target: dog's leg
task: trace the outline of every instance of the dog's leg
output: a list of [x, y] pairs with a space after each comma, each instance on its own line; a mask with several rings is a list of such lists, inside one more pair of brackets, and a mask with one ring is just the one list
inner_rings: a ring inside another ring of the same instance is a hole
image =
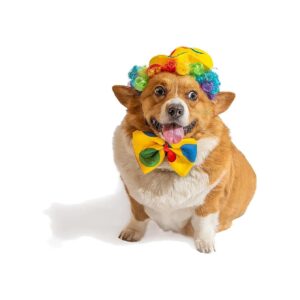
[[134, 216], [133, 215], [130, 221], [127, 225], [121, 232], [119, 236], [120, 239], [130, 242], [134, 242], [138, 241], [143, 237], [147, 226], [148, 220], [143, 221], [139, 221], [134, 218]]
[[215, 244], [214, 240], [215, 238], [215, 234], [218, 230], [219, 218], [219, 207], [220, 199], [223, 195], [223, 190], [218, 188], [210, 192], [207, 196], [203, 205], [197, 207], [191, 221], [194, 231], [194, 238], [196, 247], [200, 252], [209, 253], [215, 250]]
[[200, 252], [209, 253], [213, 251], [215, 251], [215, 244], [214, 239], [218, 222], [218, 212], [207, 215], [207, 216], [203, 217], [196, 214], [195, 214], [192, 219], [192, 225], [194, 229], [194, 238], [196, 247]]
[[121, 232], [119, 236], [120, 239], [131, 242], [138, 241], [143, 237], [146, 229], [149, 218], [147, 214], [145, 213], [143, 205], [139, 204], [135, 199], [131, 197], [126, 186], [125, 187], [125, 188], [129, 198], [131, 206], [131, 210], [132, 214], [131, 219], [127, 225]]

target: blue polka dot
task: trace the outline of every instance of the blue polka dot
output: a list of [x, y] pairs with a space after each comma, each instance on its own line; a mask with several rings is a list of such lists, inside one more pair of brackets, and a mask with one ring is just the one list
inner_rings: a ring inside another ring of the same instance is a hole
[[186, 144], [181, 147], [181, 148], [183, 155], [191, 162], [195, 162], [197, 154], [197, 144]]
[[156, 135], [154, 133], [146, 131], [143, 131], [144, 134], [151, 137], [156, 137]]

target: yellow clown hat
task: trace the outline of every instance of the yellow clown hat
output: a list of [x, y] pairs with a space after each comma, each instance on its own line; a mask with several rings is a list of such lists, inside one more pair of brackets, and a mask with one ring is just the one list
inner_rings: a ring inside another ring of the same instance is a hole
[[208, 53], [198, 48], [179, 47], [173, 50], [169, 56], [165, 55], [158, 55], [153, 57], [150, 61], [149, 65], [149, 69], [151, 69], [151, 66], [165, 66], [169, 64], [170, 67], [172, 67], [170, 63], [174, 62], [176, 70], [175, 72], [180, 75], [188, 75], [190, 72], [190, 68], [192, 64], [201, 63], [207, 71], [213, 67], [213, 63], [212, 59]]
[[134, 66], [128, 74], [130, 80], [129, 85], [141, 93], [147, 85], [150, 78], [161, 72], [168, 72], [183, 76], [188, 75], [192, 76], [200, 85], [204, 92], [208, 95], [209, 99], [213, 99], [214, 97], [219, 91], [220, 82], [216, 73], [212, 70], [213, 66], [213, 61], [210, 55], [206, 52], [198, 48], [179, 47], [172, 51], [170, 55], [157, 55], [152, 58], [151, 59], [148, 66]]

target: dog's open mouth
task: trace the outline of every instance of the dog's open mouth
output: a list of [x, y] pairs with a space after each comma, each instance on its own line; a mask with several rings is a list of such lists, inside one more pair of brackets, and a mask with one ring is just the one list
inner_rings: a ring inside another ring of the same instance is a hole
[[161, 133], [166, 142], [170, 144], [174, 144], [178, 143], [182, 140], [185, 135], [192, 131], [196, 124], [196, 120], [192, 121], [189, 125], [185, 126], [182, 126], [176, 123], [161, 124], [161, 123], [156, 120], [153, 116], [150, 121], [154, 129]]

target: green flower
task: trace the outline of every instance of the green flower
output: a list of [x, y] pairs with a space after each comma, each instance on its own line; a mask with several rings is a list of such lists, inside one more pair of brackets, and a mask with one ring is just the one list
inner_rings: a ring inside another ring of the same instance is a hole
[[205, 68], [203, 64], [201, 63], [194, 63], [190, 65], [190, 75], [195, 76], [195, 77], [198, 76], [202, 75], [205, 71]]
[[148, 80], [141, 76], [137, 76], [134, 81], [133, 85], [136, 90], [141, 92], [142, 91], [144, 90], [148, 82]]

